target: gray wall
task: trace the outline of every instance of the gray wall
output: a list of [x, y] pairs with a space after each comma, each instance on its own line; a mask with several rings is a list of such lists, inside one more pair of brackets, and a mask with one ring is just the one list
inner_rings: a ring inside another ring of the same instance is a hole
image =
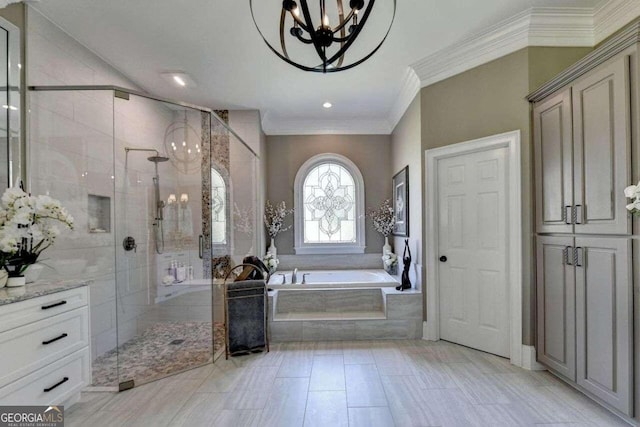
[[[312, 135], [308, 136], [267, 136], [267, 199], [274, 203], [284, 200], [289, 208], [293, 206], [294, 196], [293, 186], [296, 174], [305, 161], [318, 154], [327, 153], [335, 153], [347, 157], [357, 165], [363, 176], [365, 184], [365, 208], [376, 207], [386, 199], [391, 197], [391, 137], [387, 135]], [[373, 228], [367, 219], [366, 236], [367, 253], [381, 253], [384, 240]], [[292, 228], [278, 236], [276, 242], [279, 256], [294, 254], [294, 236]], [[289, 224], [293, 223], [291, 217]]]
[[[422, 153], [421, 146], [421, 98], [419, 93], [412, 102], [395, 128], [391, 136], [392, 140], [391, 154], [393, 175], [409, 165], [409, 244], [413, 261], [412, 269], [410, 271], [410, 278], [413, 285], [416, 289], [422, 289], [423, 268], [422, 221], [422, 204], [423, 186], [421, 164]], [[404, 237], [394, 237], [392, 244], [398, 256], [402, 256], [404, 249]], [[397, 273], [401, 274], [402, 266], [401, 262]]]
[[[547, 48], [534, 47], [523, 49], [445, 80], [423, 88], [421, 92], [421, 105], [422, 151], [514, 130], [521, 129], [523, 217], [523, 344], [534, 345], [535, 284], [533, 252], [533, 220], [534, 208], [532, 174], [531, 120], [529, 103], [525, 99], [526, 95], [589, 52], [590, 48]], [[430, 238], [425, 234], [424, 239]]]

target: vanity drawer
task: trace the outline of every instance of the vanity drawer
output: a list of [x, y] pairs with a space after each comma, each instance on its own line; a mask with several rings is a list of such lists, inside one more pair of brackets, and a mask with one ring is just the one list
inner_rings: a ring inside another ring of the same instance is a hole
[[83, 286], [78, 288], [51, 294], [14, 303], [0, 306], [0, 333], [35, 322], [69, 311], [88, 305], [88, 286]]
[[60, 405], [73, 396], [77, 394], [85, 387], [89, 385], [90, 379], [90, 360], [89, 349], [85, 348], [45, 367], [4, 387], [0, 388], [0, 405]]
[[0, 352], [3, 356], [0, 365], [0, 386], [5, 385], [89, 345], [89, 332], [88, 307], [83, 307], [14, 329], [0, 333]]

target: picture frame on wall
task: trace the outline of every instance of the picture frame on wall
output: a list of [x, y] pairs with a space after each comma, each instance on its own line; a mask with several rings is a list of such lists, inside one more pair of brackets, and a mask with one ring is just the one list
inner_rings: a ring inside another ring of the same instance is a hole
[[409, 166], [407, 166], [394, 176], [392, 181], [393, 195], [393, 205], [396, 216], [396, 220], [393, 231], [393, 236], [405, 237], [409, 237]]

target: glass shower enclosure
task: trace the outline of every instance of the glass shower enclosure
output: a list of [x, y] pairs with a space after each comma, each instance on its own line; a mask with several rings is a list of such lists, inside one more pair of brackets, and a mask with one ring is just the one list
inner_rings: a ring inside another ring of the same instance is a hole
[[75, 218], [75, 230], [61, 236], [43, 264], [43, 277], [60, 280], [89, 280], [90, 288], [92, 386], [123, 390], [212, 362], [224, 349], [222, 313], [215, 313], [221, 306], [220, 259], [238, 260], [238, 254], [252, 252], [257, 228], [254, 182], [245, 181], [255, 175], [256, 157], [219, 116], [209, 110], [112, 87], [30, 87], [28, 189], [33, 194], [47, 194], [61, 201]]

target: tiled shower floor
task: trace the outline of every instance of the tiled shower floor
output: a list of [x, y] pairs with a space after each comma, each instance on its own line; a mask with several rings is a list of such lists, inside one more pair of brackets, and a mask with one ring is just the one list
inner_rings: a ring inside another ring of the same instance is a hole
[[[132, 379], [137, 383], [146, 383], [200, 365], [210, 362], [212, 358], [211, 345], [211, 322], [186, 322], [174, 323], [164, 322], [154, 324], [138, 336], [128, 341], [116, 349], [110, 351], [95, 359], [92, 364], [93, 380], [93, 386], [106, 387], [118, 386], [119, 382]], [[214, 332], [217, 351], [221, 350], [224, 342], [224, 324], [215, 322]], [[120, 368], [120, 377], [118, 373], [118, 363]]]

